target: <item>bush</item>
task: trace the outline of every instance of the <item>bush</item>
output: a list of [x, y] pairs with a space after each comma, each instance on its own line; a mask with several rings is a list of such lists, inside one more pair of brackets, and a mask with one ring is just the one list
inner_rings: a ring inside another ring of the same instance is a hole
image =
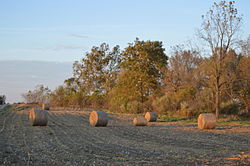
[[95, 93], [93, 94], [90, 96], [89, 95], [87, 101], [86, 105], [91, 107], [94, 108], [106, 108], [107, 106], [107, 99], [106, 95]]
[[231, 103], [231, 102], [229, 103], [222, 103], [221, 112], [222, 114], [233, 115], [238, 115], [238, 114], [240, 110], [240, 105], [235, 103]]
[[153, 110], [158, 113], [160, 114], [171, 115], [174, 110], [174, 113], [177, 109], [178, 107], [178, 102], [175, 100], [165, 95], [161, 97], [154, 100], [152, 106], [153, 106]]

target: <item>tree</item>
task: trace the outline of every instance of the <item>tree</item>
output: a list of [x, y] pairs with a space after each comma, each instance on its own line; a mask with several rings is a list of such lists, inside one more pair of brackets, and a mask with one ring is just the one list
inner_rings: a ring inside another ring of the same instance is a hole
[[173, 51], [172, 55], [169, 60], [169, 66], [167, 72], [166, 70], [165, 79], [165, 83], [166, 91], [168, 92], [172, 91], [173, 92], [177, 92], [179, 89], [184, 88], [187, 86], [195, 86], [194, 83], [194, 73], [195, 71], [202, 62], [203, 59], [201, 58], [200, 53], [199, 51], [192, 49], [186, 50], [182, 45], [178, 45], [174, 47], [173, 46]]
[[222, 89], [225, 84], [222, 80], [223, 68], [224, 61], [228, 54], [228, 52], [233, 46], [236, 42], [237, 33], [238, 33], [241, 25], [242, 19], [238, 14], [237, 10], [234, 5], [236, 3], [233, 1], [222, 1], [219, 3], [214, 3], [210, 9], [205, 16], [202, 16], [203, 21], [201, 27], [198, 34], [200, 38], [204, 40], [209, 45], [211, 52], [211, 60], [209, 65], [211, 66], [211, 76], [210, 74], [211, 85], [213, 88], [215, 95], [215, 104], [216, 116], [218, 119], [220, 111], [221, 95]]
[[250, 35], [245, 41], [243, 40], [240, 41], [239, 44], [241, 48], [241, 58], [239, 64], [238, 80], [236, 83], [235, 88], [237, 98], [242, 102], [244, 106], [247, 114], [249, 115], [250, 111], [249, 112], [250, 108]]
[[65, 107], [67, 106], [74, 107], [81, 107], [86, 106], [86, 102], [87, 98], [86, 94], [84, 92], [78, 91], [79, 92], [74, 91], [66, 85], [62, 86], [63, 85], [59, 86], [51, 93], [50, 98], [50, 103], [54, 105]]
[[246, 112], [249, 116], [250, 110], [249, 112], [250, 108], [250, 56], [243, 56], [243, 58], [241, 58], [239, 72], [239, 79], [238, 84], [239, 90], [237, 91], [238, 93], [238, 97], [245, 107]]
[[85, 106], [92, 107], [101, 108], [105, 107], [106, 96], [111, 89], [115, 86], [117, 78], [119, 72], [120, 54], [120, 50], [118, 44], [111, 51], [108, 44], [103, 43], [98, 47], [92, 47], [91, 51], [82, 58], [80, 62], [76, 61], [73, 65], [73, 77], [66, 79], [63, 86], [59, 86], [52, 94], [51, 102], [61, 106], [72, 105], [76, 105], [81, 107]]
[[121, 57], [120, 72], [117, 83], [116, 87], [112, 90], [112, 104], [116, 103], [118, 105], [123, 107], [127, 112], [129, 109], [127, 108], [132, 107], [137, 110], [130, 110], [136, 112], [142, 112], [143, 108], [142, 107], [147, 100], [149, 96], [154, 94], [156, 90], [160, 87], [163, 82], [163, 69], [167, 68], [167, 63], [168, 57], [165, 55], [163, 45], [162, 47], [162, 42], [156, 41], [140, 41], [137, 38], [134, 43], [130, 43], [128, 47], [121, 53]]
[[178, 45], [173, 47], [171, 55], [169, 59], [169, 63], [168, 68], [165, 73], [163, 91], [164, 91], [164, 95], [156, 98], [153, 105], [155, 110], [158, 112], [169, 114], [172, 113], [177, 113], [177, 111], [184, 111], [188, 114], [191, 110], [190, 108], [194, 106], [195, 95], [199, 88], [198, 86], [198, 82], [195, 76], [195, 72], [203, 60], [200, 55], [200, 52], [194, 49], [185, 49], [183, 45]]
[[238, 43], [241, 49], [241, 53], [245, 56], [250, 56], [250, 34], [246, 40], [240, 40]]
[[4, 95], [0, 95], [0, 105], [4, 105], [6, 100], [6, 96]]
[[114, 47], [113, 50], [109, 50], [109, 45], [105, 43], [104, 43], [97, 47], [93, 47], [90, 53], [87, 53], [83, 59], [79, 62], [75, 62], [73, 66], [73, 78], [64, 81], [75, 91], [84, 91], [87, 95], [91, 95], [94, 93], [104, 94], [106, 93], [114, 86], [118, 71], [118, 67], [120, 60], [120, 53], [119, 46]]
[[22, 96], [27, 103], [37, 103], [41, 104], [44, 103], [48, 103], [49, 101], [51, 91], [48, 87], [44, 87], [44, 85], [37, 85], [33, 91], [29, 90], [29, 91], [23, 94], [22, 95]]

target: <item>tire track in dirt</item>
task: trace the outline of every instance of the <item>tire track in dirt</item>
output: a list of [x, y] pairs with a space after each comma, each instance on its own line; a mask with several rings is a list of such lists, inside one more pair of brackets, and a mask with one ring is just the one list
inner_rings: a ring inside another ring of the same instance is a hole
[[[136, 127], [131, 124], [133, 116], [117, 115], [110, 115], [108, 127], [89, 127], [88, 112], [78, 111], [49, 111], [49, 121], [48, 126], [43, 127], [35, 126], [31, 126], [28, 120], [28, 110], [23, 111], [9, 112], [0, 117], [0, 121], [6, 119], [6, 123], [3, 131], [0, 135], [0, 142], [6, 140], [2, 147], [9, 146], [9, 152], [5, 153], [3, 157], [0, 156], [5, 161], [5, 165], [105, 165], [109, 164], [114, 165], [184, 165], [196, 165], [218, 165], [227, 163], [224, 159], [226, 154], [232, 155], [234, 153], [239, 153], [244, 146], [249, 144], [248, 140], [249, 134], [241, 135], [230, 133], [216, 133], [208, 131], [188, 130], [188, 131], [181, 128], [177, 129], [178, 125], [170, 126], [158, 126]], [[249, 149], [246, 148], [242, 150], [246, 153]], [[235, 140], [236, 144], [231, 146]], [[240, 141], [237, 142], [238, 137]], [[212, 160], [214, 158], [218, 160]]]
[[[112, 135], [109, 136], [114, 138], [112, 140], [113, 145], [122, 145], [122, 149], [129, 149], [133, 151], [132, 146], [135, 150], [136, 149], [135, 153], [140, 153], [140, 151], [147, 155], [149, 158], [153, 158], [151, 157], [157, 155], [169, 154], [169, 151], [173, 151], [172, 153], [174, 154], [181, 151], [183, 155], [184, 154], [188, 153], [187, 152], [191, 153], [190, 148], [180, 147], [176, 149], [176, 147], [172, 148], [174, 147], [170, 144], [169, 146], [169, 143], [176, 141], [176, 139], [167, 137], [168, 141], [163, 135], [163, 137], [159, 136], [159, 133], [155, 134], [150, 131], [155, 131], [159, 132], [159, 128], [154, 128], [150, 126], [146, 127], [137, 127], [133, 126], [129, 123], [126, 124], [130, 126], [121, 126], [115, 127], [115, 125], [112, 126], [112, 133], [116, 133]], [[117, 118], [112, 118], [113, 121]], [[124, 120], [128, 123], [130, 121]], [[174, 151], [171, 149], [175, 149]], [[116, 123], [111, 123], [114, 124]]]
[[[34, 127], [29, 127], [23, 124], [24, 123], [26, 123], [23, 121], [27, 121], [28, 115], [24, 115], [21, 111], [19, 112], [17, 112], [13, 113], [12, 121], [9, 123], [13, 126], [11, 126], [11, 130], [6, 134], [8, 134], [6, 138], [7, 142], [6, 146], [10, 146], [8, 148], [8, 153], [11, 153], [11, 156], [9, 155], [10, 157], [15, 156], [17, 156], [20, 158], [13, 159], [16, 161], [12, 161], [12, 159], [7, 160], [5, 163], [9, 163], [6, 165], [9, 165], [14, 162], [14, 163], [18, 162], [19, 163], [21, 162], [22, 164], [20, 165], [30, 165], [27, 163], [25, 163], [26, 160], [29, 161], [25, 155], [22, 154], [29, 153], [29, 152], [25, 146], [27, 146], [27, 141], [25, 140], [29, 140], [29, 144], [30, 143], [34, 142], [32, 141], [30, 141], [35, 136], [40, 133], [40, 131], [44, 131], [45, 128], [43, 129], [38, 130], [38, 131], [34, 132]], [[47, 140], [42, 138], [44, 137], [39, 137], [42, 135], [39, 135], [38, 144], [41, 145], [41, 143], [39, 143], [39, 140]], [[29, 136], [31, 137], [28, 139], [25, 138], [27, 136], [25, 135]], [[41, 158], [41, 154], [40, 155], [39, 153], [38, 158], [35, 159]], [[39, 127], [35, 127], [35, 129], [39, 129]], [[22, 129], [27, 129], [27, 133], [25, 130]], [[33, 150], [37, 148], [31, 148]], [[39, 145], [38, 148], [40, 148]], [[40, 153], [41, 153], [42, 152], [37, 152]], [[26, 134], [24, 135], [21, 134]]]
[[[170, 128], [165, 130], [161, 131], [161, 128], [157, 127], [157, 128], [149, 126], [150, 127], [141, 128], [142, 130], [137, 133], [144, 136], [138, 143], [140, 147], [148, 149], [154, 150], [155, 144], [157, 149], [161, 150], [168, 155], [170, 150], [177, 154], [184, 156], [183, 157], [187, 156], [192, 156], [192, 160], [200, 158], [204, 160], [203, 156], [210, 156], [210, 160], [212, 158], [218, 157], [218, 155], [216, 152], [219, 148], [222, 150], [227, 150], [223, 147], [231, 148], [231, 153], [235, 149], [234, 145], [234, 139], [227, 139], [228, 143], [226, 143], [222, 140], [226, 140], [227, 135], [223, 135], [222, 139], [220, 135], [210, 136], [214, 133], [207, 133], [204, 137], [200, 132], [193, 133], [195, 132], [181, 131], [176, 131]], [[132, 140], [126, 130], [120, 136], [125, 139], [129, 139], [133, 142], [136, 141], [133, 137]], [[220, 154], [218, 154], [222, 157], [228, 155], [224, 152]], [[131, 128], [129, 132], [131, 133], [135, 128]], [[221, 140], [218, 144], [218, 136]], [[114, 133], [122, 133], [120, 132], [114, 131]], [[188, 136], [183, 138], [183, 134]], [[204, 146], [202, 149], [200, 145]], [[161, 132], [159, 135], [159, 129]], [[210, 137], [212, 139], [206, 139]], [[216, 137], [216, 142], [214, 138], [214, 137]], [[176, 139], [176, 138], [178, 138], [178, 143]], [[144, 142], [141, 145], [140, 142]], [[187, 135], [192, 135], [192, 137], [189, 136]], [[151, 138], [150, 139], [145, 138]], [[234, 153], [237, 154], [237, 152]], [[242, 136], [237, 136], [240, 137]]]
[[141, 143], [141, 138], [139, 139], [133, 138], [131, 142], [131, 139], [127, 139], [127, 137], [131, 137], [135, 136], [133, 134], [135, 132], [129, 132], [132, 133], [132, 134], [127, 134], [130, 133], [125, 131], [125, 133], [128, 135], [125, 137], [119, 137], [119, 135], [122, 135], [126, 127], [119, 127], [115, 128], [118, 130], [114, 130], [115, 127], [108, 127], [105, 129], [99, 130], [97, 135], [98, 135], [99, 139], [100, 137], [108, 139], [109, 137], [110, 141], [105, 144], [104, 142], [100, 142], [100, 145], [107, 150], [111, 151], [116, 151], [116, 157], [122, 157], [126, 156], [126, 158], [140, 158], [140, 155], [146, 156], [145, 155], [153, 157], [153, 156], [160, 155], [160, 153], [151, 151], [153, 149], [145, 149], [142, 145], [141, 147], [142, 141]]
[[1, 111], [1, 116], [0, 116], [2, 124], [0, 125], [2, 126], [0, 132], [0, 134], [4, 131], [6, 124], [7, 119], [11, 116], [11, 113], [8, 111]]
[[[176, 131], [171, 128], [164, 130], [160, 130], [165, 128], [147, 127], [133, 127], [130, 125], [126, 127], [120, 125], [116, 126], [112, 121], [117, 119], [113, 118], [111, 120], [111, 125], [105, 128], [93, 128], [89, 127], [88, 122], [88, 118], [86, 115], [81, 118], [78, 117], [78, 115], [73, 115], [66, 113], [65, 114], [57, 115], [56, 119], [60, 119], [62, 126], [68, 123], [70, 124], [66, 127], [64, 135], [71, 135], [67, 139], [72, 141], [72, 142], [67, 141], [65, 142], [70, 148], [73, 141], [76, 145], [86, 144], [90, 144], [90, 148], [94, 149], [94, 155], [97, 154], [104, 155], [108, 158], [117, 160], [121, 163], [129, 160], [131, 164], [135, 164], [137, 160], [143, 161], [144, 164], [155, 163], [152, 161], [156, 159], [163, 162], [172, 158], [173, 161], [178, 159], [188, 161], [188, 160], [193, 161], [194, 155], [190, 158], [186, 155], [182, 155], [189, 151], [188, 155], [189, 154], [196, 150], [189, 150], [191, 149], [187, 143], [185, 143], [186, 139], [179, 135], [184, 133], [180, 132], [175, 133]], [[159, 140], [160, 144], [156, 147], [162, 146], [163, 149], [165, 149], [163, 154], [153, 155], [151, 151], [153, 151], [152, 145], [154, 146]], [[178, 150], [172, 152], [166, 152], [168, 148], [165, 144], [170, 144], [173, 148]], [[205, 160], [200, 153], [197, 157], [202, 158], [200, 162]], [[196, 138], [192, 138], [194, 139], [188, 140], [188, 142], [192, 141], [197, 142]], [[145, 145], [149, 139], [151, 141], [149, 146]], [[113, 152], [113, 157], [110, 157], [109, 150]], [[174, 142], [176, 141], [174, 137], [181, 137], [177, 139], [181, 142]], [[203, 141], [203, 146], [209, 145], [209, 143], [204, 144]], [[127, 125], [128, 120], [125, 120], [125, 124]], [[111, 144], [106, 140], [110, 139]], [[167, 137], [168, 141], [164, 141]], [[179, 149], [178, 147], [178, 143], [180, 143]], [[182, 151], [181, 155], [178, 151]], [[179, 159], [176, 155], [180, 155]], [[147, 153], [148, 148], [150, 151]], [[85, 155], [86, 151], [82, 154]], [[99, 158], [99, 155], [95, 156]], [[155, 136], [158, 134], [160, 136]]]
[[[64, 139], [62, 140], [68, 147], [72, 146], [70, 147], [75, 146], [73, 147], [80, 150], [78, 151], [83, 151], [88, 154], [88, 153], [92, 155], [90, 156], [100, 157], [104, 158], [103, 153], [102, 155], [94, 154], [94, 152], [99, 152], [102, 148], [99, 146], [97, 146], [94, 144], [95, 140], [93, 136], [93, 138], [89, 137], [89, 130], [83, 130], [87, 128], [82, 124], [86, 121], [88, 114], [86, 113], [83, 114], [81, 113], [75, 116], [68, 113], [57, 115], [57, 113], [53, 113], [55, 114], [51, 116], [52, 123], [56, 124], [58, 126], [62, 126], [64, 131], [65, 132], [63, 132], [66, 137], [66, 140], [64, 136]], [[73, 121], [75, 124], [72, 126], [67, 125], [65, 126], [61, 125], [66, 123], [69, 121]], [[76, 133], [76, 128], [78, 129]], [[78, 125], [81, 124], [83, 125]], [[72, 128], [73, 126], [73, 130]]]
[[[121, 138], [116, 139], [117, 137], [116, 133], [113, 131], [115, 124], [119, 124], [118, 123], [114, 123], [115, 118], [110, 118], [110, 119], [108, 127], [103, 128], [97, 127], [91, 127], [89, 138], [92, 134], [94, 138], [98, 138], [95, 142], [96, 145], [97, 143], [100, 148], [101, 146], [101, 152], [104, 154], [110, 154], [111, 157], [117, 159], [119, 158], [128, 159], [130, 155], [131, 157], [139, 152], [142, 154], [149, 153], [149, 151], [137, 146], [133, 146], [138, 143], [132, 144], [126, 140], [122, 139], [125, 140], [122, 142]], [[120, 121], [122, 120], [119, 120], [120, 123], [118, 128], [119, 128], [118, 132], [120, 132], [124, 129], [121, 125], [129, 125], [131, 128], [130, 120], [125, 119], [127, 120]], [[135, 147], [139, 147], [136, 150]], [[138, 157], [139, 156], [135, 157], [138, 158]]]
[[[48, 140], [47, 134], [44, 134], [44, 132], [47, 132], [46, 127], [42, 127], [36, 126], [37, 127], [31, 126], [31, 125], [28, 119], [28, 116], [27, 111], [23, 111], [21, 115], [20, 116], [20, 123], [22, 127], [22, 129], [23, 139], [27, 148], [29, 158], [28, 162], [27, 166], [28, 165], [31, 163], [33, 165], [35, 165], [36, 162], [43, 163], [44, 165], [48, 165], [47, 160], [48, 158], [54, 162], [55, 160], [54, 154], [50, 152], [53, 152], [53, 143]], [[45, 153], [43, 152], [49, 152], [49, 154]], [[48, 164], [51, 165], [51, 163]], [[42, 152], [42, 156], [41, 154]]]
[[13, 124], [14, 118], [13, 119], [14, 114], [12, 112], [6, 111], [1, 111], [1, 120], [4, 119], [2, 129], [1, 127], [0, 140], [0, 146], [1, 152], [0, 150], [1, 158], [0, 163], [7, 164], [9, 163], [9, 153], [10, 155], [13, 151], [13, 150], [10, 143], [9, 144], [9, 139], [12, 134], [13, 136], [14, 128], [14, 122]]
[[[66, 165], [64, 164], [73, 159], [77, 166], [77, 162], [80, 163], [84, 163], [83, 157], [76, 156], [78, 155], [74, 153], [71, 147], [65, 145], [59, 138], [60, 135], [57, 134], [53, 128], [49, 126], [43, 127], [36, 126], [32, 126], [27, 130], [28, 132], [31, 130], [36, 131], [34, 134], [38, 140], [34, 139], [33, 139], [35, 143], [34, 143], [32, 148], [33, 150], [37, 150], [38, 155], [39, 153], [43, 153], [43, 158], [45, 159], [41, 162], [41, 158], [35, 158], [33, 159], [37, 159], [38, 163], [44, 163], [48, 163], [43, 165]], [[43, 141], [41, 143], [41, 140], [45, 140]], [[35, 136], [32, 136], [31, 139]], [[52, 161], [48, 161], [51, 160], [52, 158]], [[39, 146], [34, 146], [37, 145]], [[43, 146], [42, 148], [40, 147]]]
[[[174, 155], [178, 154], [186, 158], [189, 156], [194, 155], [195, 152], [199, 157], [200, 153], [201, 152], [197, 152], [195, 148], [190, 149], [190, 142], [185, 138], [181, 139], [179, 138], [180, 141], [176, 142], [176, 139], [175, 134], [172, 133], [171, 130], [163, 132], [159, 134], [159, 128], [149, 126], [147, 127], [132, 127], [134, 128], [124, 127], [124, 128], [123, 132], [115, 131], [113, 132], [120, 135], [116, 136], [122, 138], [126, 141], [125, 142], [129, 140], [130, 143], [138, 149], [138, 148], [142, 148], [146, 150], [153, 151], [162, 155]], [[210, 150], [206, 149], [206, 153]]]
[[10, 118], [12, 119], [8, 121], [6, 121], [6, 129], [4, 133], [5, 139], [5, 144], [4, 142], [5, 148], [4, 155], [3, 159], [5, 164], [8, 165], [14, 164], [21, 163], [21, 165], [25, 165], [26, 164], [25, 162], [26, 158], [27, 157], [18, 155], [19, 154], [24, 154], [25, 152], [23, 148], [22, 148], [24, 145], [22, 141], [19, 140], [23, 140], [19, 137], [21, 137], [19, 127], [20, 129], [19, 119], [18, 121], [19, 115], [15, 112], [8, 112], [11, 114]]
[[[61, 136], [58, 138], [63, 145], [64, 146], [68, 149], [72, 149], [64, 143], [62, 142], [68, 142], [73, 143], [72, 139], [70, 138], [70, 134], [68, 132], [72, 130], [72, 128], [77, 127], [69, 123], [73, 120], [68, 119], [67, 123], [64, 122], [66, 121], [62, 121], [62, 119], [65, 115], [61, 113], [59, 114], [61, 115], [57, 115], [57, 113], [51, 113], [50, 111], [49, 116], [49, 123], [48, 125], [55, 135]], [[59, 139], [62, 138], [64, 139]]]
[[[92, 151], [86, 153], [86, 149], [84, 152], [85, 147], [84, 149], [83, 144], [80, 144], [76, 145], [76, 142], [72, 141], [72, 139], [71, 135], [69, 131], [72, 131], [72, 127], [75, 128], [75, 126], [70, 125], [72, 126], [65, 125], [65, 121], [61, 120], [66, 117], [64, 116], [66, 115], [61, 115], [59, 116], [55, 114], [57, 113], [51, 113], [49, 114], [50, 122], [51, 122], [48, 126], [52, 131], [54, 136], [57, 137], [59, 144], [65, 148], [68, 152], [69, 153], [71, 153], [73, 158], [74, 158], [74, 161], [80, 163], [85, 163], [86, 160], [93, 158], [93, 156]], [[68, 119], [68, 121], [73, 121], [69, 119]], [[54, 124], [52, 125], [50, 127], [50, 124]], [[81, 153], [85, 152], [84, 153], [84, 154]]]
[[[97, 128], [89, 127], [88, 120], [87, 121], [88, 117], [86, 115], [82, 117], [84, 119], [83, 123], [77, 122], [79, 124], [87, 124], [81, 128], [77, 127], [73, 127], [75, 128], [74, 130], [70, 129], [69, 130], [67, 129], [66, 133], [70, 133], [68, 132], [74, 133], [74, 136], [76, 136], [75, 132], [71, 132], [77, 129], [76, 133], [80, 133], [79, 137], [72, 137], [69, 139], [73, 140], [74, 144], [78, 146], [88, 145], [90, 146], [86, 148], [94, 150], [95, 155], [107, 158], [110, 158], [114, 156], [114, 151], [116, 154], [119, 153], [121, 157], [127, 151], [123, 151], [121, 150], [122, 146], [118, 143], [114, 144], [109, 141], [108, 141], [107, 137], [103, 137], [102, 131], [104, 130], [106, 134], [106, 136], [110, 136], [110, 132], [109, 132], [112, 128], [109, 127], [105, 128]], [[60, 124], [61, 123], [65, 124], [65, 121], [77, 121], [75, 120], [77, 116], [73, 116], [69, 114], [67, 115], [68, 114], [64, 115], [59, 115], [60, 120]], [[134, 151], [133, 148], [129, 147], [130, 151]], [[69, 140], [64, 143], [69, 144]], [[74, 117], [74, 119], [71, 119], [70, 116]], [[77, 143], [79, 142], [79, 139], [81, 143]], [[104, 146], [107, 145], [109, 146]]]
[[[12, 134], [8, 135], [12, 138], [8, 139], [10, 142], [10, 144], [15, 144], [15, 146], [12, 151], [20, 155], [15, 155], [19, 157], [16, 162], [19, 163], [21, 162], [22, 164], [20, 165], [30, 165], [31, 157], [37, 159], [42, 158], [40, 157], [35, 157], [32, 152], [33, 149], [29, 147], [32, 145], [33, 141], [30, 141], [33, 139], [27, 139], [27, 135], [31, 135], [32, 137], [36, 135], [34, 133], [31, 129], [27, 128], [29, 129], [28, 133], [26, 132], [27, 126], [25, 125], [25, 121], [27, 121], [27, 117], [28, 117], [25, 113], [24, 115], [24, 111], [19, 111], [14, 113], [18, 116], [12, 119], [15, 119], [14, 123], [16, 129], [13, 135]], [[11, 139], [14, 138], [16, 139]], [[38, 156], [40, 156], [39, 154]]]
[[20, 111], [19, 113], [21, 114], [18, 116], [19, 124], [19, 126], [21, 130], [18, 131], [21, 131], [20, 134], [22, 137], [23, 142], [24, 144], [23, 149], [27, 154], [28, 157], [27, 166], [31, 165], [30, 164], [31, 157], [32, 153], [31, 150], [28, 145], [27, 142], [25, 131], [25, 127], [23, 123], [24, 117], [23, 119], [23, 115], [28, 116], [24, 114], [24, 111]]
[[[138, 150], [135, 150], [135, 145], [138, 144], [138, 140], [136, 140], [134, 144], [132, 144], [125, 139], [122, 140], [124, 140], [124, 144], [122, 146], [121, 142], [122, 142], [121, 138], [117, 139], [117, 134], [116, 132], [119, 132], [123, 130], [124, 128], [120, 126], [117, 128], [119, 128], [118, 131], [113, 132], [115, 131], [112, 130], [115, 128], [113, 124], [114, 118], [112, 118], [111, 123], [112, 126], [109, 126], [105, 128], [91, 128], [91, 132], [89, 136], [91, 136], [91, 134], [97, 139], [94, 144], [98, 144], [100, 148], [101, 146], [101, 151], [104, 151], [104, 154], [108, 153], [106, 152], [114, 153], [114, 150], [116, 155], [120, 154], [119, 156], [125, 155], [128, 154], [128, 151], [136, 153], [138, 152]], [[141, 151], [144, 153], [149, 153], [149, 150], [146, 150], [142, 149], [139, 147], [140, 150], [139, 151]], [[107, 141], [107, 137], [108, 138], [111, 137], [111, 140]], [[129, 137], [133, 137], [133, 136], [134, 133], [129, 136]], [[127, 122], [125, 122], [126, 124], [130, 121], [124, 120]], [[122, 150], [120, 149], [128, 149], [126, 150]], [[116, 133], [115, 136], [113, 133]], [[130, 127], [131, 129], [131, 125], [130, 123]], [[136, 147], [138, 147], [137, 145]], [[140, 137], [141, 139], [141, 136]]]
[[[121, 158], [132, 161], [138, 159], [144, 159], [145, 164], [151, 163], [153, 159], [158, 158], [164, 162], [164, 155], [170, 157], [176, 158], [177, 153], [181, 155], [180, 159], [184, 158], [188, 159], [188, 154], [192, 154], [195, 149], [190, 150], [189, 143], [188, 144], [184, 141], [193, 142], [191, 141], [197, 142], [194, 137], [192, 140], [181, 139], [179, 132], [175, 133], [172, 128], [168, 128], [159, 134], [159, 131], [163, 128], [153, 127], [133, 127], [129, 124], [126, 118], [122, 124], [126, 126], [116, 126], [116, 118], [112, 118], [110, 121], [111, 125], [105, 128], [95, 128], [89, 127], [87, 114], [75, 114], [73, 115], [68, 112], [61, 114], [57, 114], [52, 117], [60, 121], [61, 125], [66, 127], [64, 135], [71, 135], [66, 139], [72, 142], [63, 140], [69, 147], [73, 147], [77, 146], [81, 147], [85, 144], [90, 145], [84, 147], [93, 149], [93, 156], [98, 157], [101, 155], [105, 156], [105, 158], [113, 158], [109, 156], [112, 156], [116, 158]], [[156, 146], [157, 144], [156, 152], [160, 150], [158, 148], [164, 149], [162, 154], [151, 152], [153, 150], [152, 146]], [[209, 149], [209, 145], [208, 141], [207, 143], [201, 142], [204, 146], [208, 145], [205, 149]], [[180, 137], [179, 140], [182, 142], [176, 142], [175, 137]], [[167, 149], [175, 149], [175, 151], [169, 153]], [[202, 157], [198, 150], [198, 153], [197, 157]], [[111, 143], [106, 139], [107, 138], [111, 139]], [[208, 152], [208, 150], [205, 150], [204, 154]], [[148, 145], [147, 141], [151, 141]], [[147, 159], [145, 162], [145, 155]], [[77, 148], [80, 150], [82, 148]], [[86, 153], [84, 151], [84, 156]], [[157, 142], [159, 142], [158, 146]], [[180, 154], [180, 150], [182, 153]], [[193, 158], [189, 159], [192, 160]]]
[[[66, 125], [60, 122], [54, 122], [57, 121], [58, 121], [58, 119], [53, 117], [56, 115], [51, 115], [51, 113], [49, 113], [48, 119], [49, 117], [50, 124], [47, 125], [49, 126], [47, 126], [52, 134], [55, 138], [57, 143], [65, 149], [65, 152], [70, 153], [71, 148], [63, 143], [63, 140], [66, 139], [67, 139], [68, 134], [65, 132], [65, 128], [67, 128], [67, 126], [64, 126]], [[66, 137], [63, 136], [64, 134]], [[54, 121], [52, 120], [54, 119]], [[63, 132], [63, 135], [62, 134]]]
[[[97, 131], [96, 135], [98, 135], [98, 138], [109, 138], [110, 136], [111, 140], [106, 144], [106, 146], [104, 141], [99, 141], [101, 145], [106, 147], [105, 148], [110, 150], [111, 152], [114, 148], [115, 149], [122, 155], [130, 153], [135, 154], [133, 153], [138, 153], [138, 151], [140, 151], [144, 153], [151, 153], [149, 154], [153, 155], [156, 153], [153, 153], [148, 152], [152, 150], [150, 149], [142, 149], [142, 146], [140, 146], [140, 140], [142, 140], [142, 136], [137, 133], [141, 130], [138, 128], [145, 128], [143, 127], [136, 127], [132, 126], [132, 122], [133, 116], [132, 118], [127, 116], [122, 115], [122, 119], [118, 118], [117, 118], [113, 115], [111, 115], [108, 127], [104, 128], [94, 128], [95, 131]], [[122, 152], [121, 149], [126, 149]], [[122, 135], [123, 137], [118, 137]], [[123, 118], [126, 117], [125, 119]]]

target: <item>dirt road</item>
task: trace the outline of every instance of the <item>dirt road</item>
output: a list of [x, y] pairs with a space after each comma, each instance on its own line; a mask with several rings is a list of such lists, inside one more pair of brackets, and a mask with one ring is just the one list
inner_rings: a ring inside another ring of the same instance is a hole
[[147, 127], [135, 127], [130, 124], [134, 116], [128, 115], [110, 115], [108, 127], [93, 128], [89, 126], [88, 120], [89, 112], [75, 111], [59, 111], [49, 110], [49, 125], [45, 127], [32, 127], [28, 120], [28, 109], [16, 111], [0, 111], [0, 166], [5, 165], [32, 165], [43, 166], [82, 165], [248, 165], [250, 162], [250, 126], [236, 125], [231, 125], [219, 126], [216, 130], [210, 131], [204, 131], [198, 130], [196, 124], [172, 123], [164, 123], [160, 122], [152, 123]]

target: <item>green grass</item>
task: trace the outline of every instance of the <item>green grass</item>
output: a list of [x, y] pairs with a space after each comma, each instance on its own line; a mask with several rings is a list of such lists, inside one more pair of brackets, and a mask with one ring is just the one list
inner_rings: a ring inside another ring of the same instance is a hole
[[[164, 115], [160, 115], [162, 116], [159, 116], [159, 120], [157, 121], [162, 122], [178, 122], [193, 123], [197, 123], [197, 118], [192, 117], [190, 118], [173, 117], [172, 117]], [[218, 120], [217, 123], [222, 124], [237, 124], [250, 125], [250, 119], [242, 118], [238, 120]]]
[[217, 121], [217, 123], [224, 124], [237, 124], [250, 125], [250, 120], [244, 120], [240, 121], [242, 120], [228, 121], [219, 121], [221, 120]]
[[173, 117], [168, 116], [164, 115], [160, 115], [162, 116], [159, 116], [159, 120], [157, 121], [162, 122], [181, 122], [192, 123], [196, 123], [197, 121], [197, 119], [191, 118], [187, 118]]
[[[158, 122], [176, 122], [193, 123], [197, 123], [198, 121], [196, 117], [190, 117], [186, 118], [175, 116], [159, 115], [158, 118]], [[240, 118], [237, 120], [227, 120], [219, 119], [217, 122], [217, 123], [222, 124], [237, 124], [250, 125], [250, 119], [248, 118]], [[108, 113], [110, 113], [118, 115], [122, 115], [139, 116], [144, 116], [144, 114], [140, 114], [124, 113], [112, 112], [108, 110], [104, 110]]]
[[125, 115], [138, 116], [143, 116], [146, 114], [144, 113], [139, 114], [133, 113], [129, 113], [117, 112], [113, 112], [109, 110], [105, 109], [99, 109], [107, 113], [113, 114], [116, 115]]
[[236, 116], [235, 115], [234, 119], [230, 119], [230, 116], [229, 119], [219, 119], [217, 123], [224, 124], [239, 124], [250, 125], [250, 118]]

